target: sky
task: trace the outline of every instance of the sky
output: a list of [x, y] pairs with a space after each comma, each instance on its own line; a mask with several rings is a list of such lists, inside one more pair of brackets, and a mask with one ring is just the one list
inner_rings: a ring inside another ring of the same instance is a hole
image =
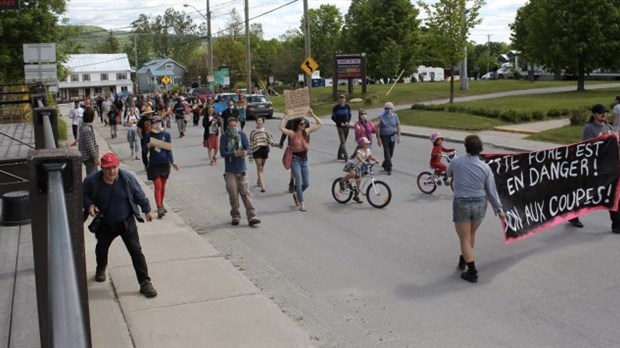
[[[217, 32], [224, 29], [226, 23], [230, 21], [230, 12], [234, 7], [241, 18], [245, 18], [245, 0], [192, 0], [183, 1], [165, 0], [138, 0], [130, 1], [108, 0], [67, 0], [67, 11], [65, 15], [71, 25], [93, 25], [102, 27], [108, 30], [129, 30], [133, 21], [143, 14], [153, 18], [164, 13], [168, 7], [187, 14], [196, 22], [205, 21], [207, 2], [208, 1], [212, 15], [211, 24], [213, 36], [217, 36]], [[248, 0], [250, 23], [261, 23], [265, 39], [278, 38], [288, 30], [298, 28], [303, 14], [303, 0]], [[514, 21], [517, 9], [525, 4], [528, 0], [486, 0], [486, 4], [480, 11], [482, 23], [470, 31], [469, 39], [478, 44], [483, 44], [488, 41], [510, 43], [510, 30], [508, 25]], [[330, 4], [338, 7], [343, 17], [347, 12], [352, 0], [308, 0], [309, 9], [317, 8], [324, 4]], [[421, 0], [426, 3], [431, 4], [438, 0]], [[183, 4], [193, 5], [198, 11], [190, 7], [184, 7]], [[417, 8], [416, 1], [412, 1]]]

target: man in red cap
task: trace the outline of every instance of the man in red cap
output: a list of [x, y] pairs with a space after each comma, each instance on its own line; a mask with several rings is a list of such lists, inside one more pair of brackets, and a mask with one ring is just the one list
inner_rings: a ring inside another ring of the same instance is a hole
[[134, 268], [140, 288], [140, 293], [149, 298], [157, 296], [148, 273], [148, 268], [140, 244], [136, 221], [144, 222], [140, 210], [145, 213], [146, 221], [152, 221], [153, 218], [149, 201], [137, 180], [132, 174], [119, 168], [120, 161], [114, 153], [107, 153], [101, 157], [101, 170], [87, 176], [83, 182], [83, 206], [89, 215], [100, 218], [100, 222], [97, 227], [93, 227], [97, 242], [95, 250], [97, 264], [95, 280], [101, 282], [106, 280], [106, 269], [108, 262], [108, 251], [111, 244], [116, 237], [121, 237], [131, 257]]

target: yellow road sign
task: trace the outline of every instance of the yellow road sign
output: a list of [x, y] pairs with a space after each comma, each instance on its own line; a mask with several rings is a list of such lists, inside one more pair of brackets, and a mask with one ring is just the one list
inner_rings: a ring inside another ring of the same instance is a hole
[[319, 66], [316, 62], [312, 57], [307, 57], [305, 61], [301, 64], [301, 68], [307, 75], [312, 76], [312, 73], [317, 70]]
[[164, 85], [168, 85], [171, 81], [170, 78], [166, 75], [164, 75], [161, 80]]

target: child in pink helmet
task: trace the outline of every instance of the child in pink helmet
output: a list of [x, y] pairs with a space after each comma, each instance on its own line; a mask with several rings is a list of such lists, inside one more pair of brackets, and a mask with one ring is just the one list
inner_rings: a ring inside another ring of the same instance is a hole
[[[441, 153], [448, 153], [456, 151], [453, 149], [443, 147], [443, 143], [444, 139], [440, 132], [434, 132], [430, 135], [430, 139], [433, 144], [432, 152], [431, 153], [430, 166], [435, 169], [435, 174], [438, 175], [445, 174], [446, 169], [446, 165], [441, 161]], [[447, 177], [443, 180], [446, 181]]]
[[361, 183], [360, 177], [364, 172], [364, 166], [371, 160], [378, 164], [378, 160], [376, 158], [371, 152], [369, 146], [371, 142], [367, 137], [360, 137], [358, 140], [358, 146], [348, 160], [343, 170], [349, 173], [340, 179], [340, 188], [343, 192], [346, 189], [345, 186], [346, 181], [355, 177], [356, 184], [358, 189], [355, 193], [353, 200], [358, 203], [363, 203], [359, 197], [359, 190]]

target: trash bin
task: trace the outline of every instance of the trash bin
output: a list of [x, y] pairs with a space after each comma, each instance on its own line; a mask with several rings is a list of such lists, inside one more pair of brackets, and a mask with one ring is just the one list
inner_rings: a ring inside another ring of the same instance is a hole
[[28, 191], [15, 191], [13, 192], [9, 192], [2, 195], [2, 214], [0, 222], [2, 225], [11, 226], [29, 224], [31, 221], [30, 204]]

